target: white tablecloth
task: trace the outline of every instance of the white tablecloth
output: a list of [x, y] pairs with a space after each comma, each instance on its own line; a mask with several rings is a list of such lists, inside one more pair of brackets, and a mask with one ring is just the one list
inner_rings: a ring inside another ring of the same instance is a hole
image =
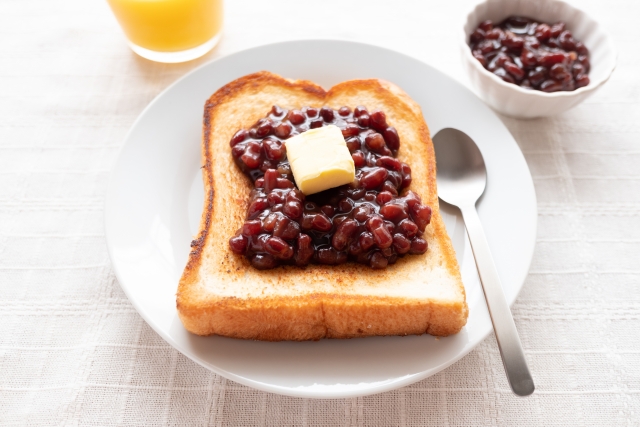
[[640, 426], [640, 61], [637, 47], [640, 6], [634, 1], [581, 2], [581, 7], [599, 19], [612, 34], [619, 50], [619, 65], [609, 83], [587, 102], [561, 116], [528, 121], [503, 118], [525, 155], [535, 182], [539, 212], [537, 245], [530, 273], [513, 311], [537, 386], [534, 396], [516, 399], [509, 391], [493, 336], [447, 370], [406, 388], [368, 397], [322, 401], [285, 397], [241, 386], [199, 367], [165, 343], [138, 315], [120, 288], [109, 260], [104, 239], [103, 206], [108, 176], [126, 132], [145, 105], [172, 82], [205, 61], [258, 44], [298, 38], [337, 38], [363, 41], [396, 49], [432, 64], [464, 82], [457, 50], [457, 27], [469, 2], [402, 1], [227, 1], [225, 34], [220, 46], [201, 60], [179, 65], [162, 65], [141, 59], [130, 51], [104, 0], [4, 0], [0, 2], [0, 425], [353, 425]]

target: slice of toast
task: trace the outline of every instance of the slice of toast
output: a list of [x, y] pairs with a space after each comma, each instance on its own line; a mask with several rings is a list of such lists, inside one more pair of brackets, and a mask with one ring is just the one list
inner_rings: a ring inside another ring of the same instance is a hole
[[[292, 81], [268, 72], [259, 72], [238, 79], [221, 88], [205, 104], [202, 148], [205, 203], [198, 236], [191, 244], [192, 250], [177, 291], [177, 310], [185, 328], [194, 334], [274, 341], [283, 340], [316, 340], [322, 338], [347, 338], [383, 335], [429, 334], [443, 336], [457, 333], [466, 324], [468, 309], [455, 253], [439, 212], [434, 151], [430, 135], [419, 106], [402, 90], [390, 83], [375, 79], [345, 81], [326, 91], [310, 81]], [[238, 129], [249, 127], [268, 113], [274, 104], [288, 109], [306, 106], [319, 107], [326, 105], [333, 107], [365, 105], [370, 111], [380, 109], [386, 113], [388, 123], [396, 128], [400, 137], [399, 159], [410, 164], [413, 179], [409, 188], [420, 195], [423, 202], [432, 208], [432, 219], [424, 234], [429, 246], [426, 254], [405, 256], [383, 270], [375, 270], [366, 265], [350, 263], [334, 266], [312, 264], [306, 267], [284, 266], [269, 270], [255, 270], [244, 256], [231, 253], [228, 242], [245, 220], [248, 198], [253, 185], [233, 161], [229, 141]]]

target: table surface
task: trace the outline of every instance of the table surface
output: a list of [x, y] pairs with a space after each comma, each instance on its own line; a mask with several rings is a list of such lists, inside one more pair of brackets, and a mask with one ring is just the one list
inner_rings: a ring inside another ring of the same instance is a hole
[[525, 121], [501, 117], [523, 150], [535, 183], [539, 211], [537, 245], [531, 269], [513, 312], [537, 387], [535, 395], [525, 399], [513, 397], [505, 380], [495, 340], [492, 336], [449, 369], [411, 386], [383, 394], [351, 399], [315, 400], [279, 396], [243, 387], [199, 367], [166, 344], [137, 314], [120, 288], [109, 260], [104, 238], [103, 209], [108, 176], [128, 129], [145, 106], [173, 81], [204, 62], [259, 44], [302, 38], [333, 38], [361, 41], [394, 49], [425, 61], [466, 84], [458, 57], [456, 32], [469, 1], [450, 2], [373, 0], [306, 2], [291, 0], [227, 2], [225, 34], [219, 46], [205, 57], [185, 64], [167, 65], [149, 62], [132, 53], [105, 2], [80, 0], [7, 0], [0, 2], [0, 396], [0, 425], [353, 425], [640, 426], [640, 157], [640, 61], [637, 51], [637, 21], [640, 5], [632, 0], [584, 1], [579, 5], [609, 29], [619, 50], [618, 67], [609, 82], [593, 97], [571, 111], [555, 117]]

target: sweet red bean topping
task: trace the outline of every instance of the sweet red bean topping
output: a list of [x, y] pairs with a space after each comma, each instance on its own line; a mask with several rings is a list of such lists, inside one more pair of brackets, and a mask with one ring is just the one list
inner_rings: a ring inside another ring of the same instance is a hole
[[589, 84], [588, 74], [590, 66], [588, 49], [580, 42], [575, 40], [563, 21], [553, 24], [541, 23], [529, 18], [518, 16], [511, 16], [497, 24], [487, 21], [482, 22], [470, 35], [469, 42], [472, 54], [485, 68], [506, 82], [516, 84], [524, 88], [538, 90], [546, 92], [571, 91]]
[[407, 237], [400, 233], [395, 233], [393, 239], [393, 245], [395, 250], [398, 254], [402, 255], [406, 253], [410, 250], [411, 245], [411, 241]]
[[351, 114], [351, 110], [349, 107], [343, 106], [338, 111], [339, 115], [345, 117], [345, 116], [349, 116]]
[[[239, 130], [230, 140], [231, 151], [235, 162], [254, 183], [254, 189], [250, 192], [246, 221], [229, 241], [230, 249], [235, 253], [245, 255], [256, 269], [270, 269], [285, 264], [305, 266], [311, 263], [335, 265], [350, 261], [366, 264], [375, 269], [384, 268], [406, 254], [419, 254], [427, 251], [427, 242], [422, 235], [431, 218], [431, 209], [421, 203], [420, 197], [411, 191], [405, 191], [411, 182], [411, 168], [396, 158], [400, 145], [400, 138], [395, 128], [389, 126], [385, 112], [358, 106], [352, 110], [345, 106], [335, 110], [328, 107], [317, 108], [307, 107], [289, 110], [274, 105], [267, 117], [260, 119], [252, 128]], [[356, 166], [356, 178], [353, 183], [321, 192], [306, 197], [296, 186], [286, 154], [285, 140], [313, 128], [329, 125], [334, 125], [341, 129]], [[577, 61], [575, 66], [553, 72], [582, 76], [581, 62]]]
[[232, 251], [238, 254], [243, 254], [245, 253], [247, 249], [248, 239], [244, 236], [240, 234], [233, 237], [229, 240], [230, 247]]

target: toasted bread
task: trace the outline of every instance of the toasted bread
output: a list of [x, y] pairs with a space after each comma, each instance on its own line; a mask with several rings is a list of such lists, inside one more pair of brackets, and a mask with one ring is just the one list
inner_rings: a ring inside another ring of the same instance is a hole
[[[346, 81], [327, 90], [309, 81], [289, 80], [268, 72], [259, 72], [238, 79], [224, 86], [211, 96], [205, 104], [202, 151], [205, 203], [198, 236], [191, 244], [192, 249], [177, 291], [177, 310], [185, 328], [195, 334], [273, 341], [286, 340], [315, 340], [323, 338], [348, 338], [385, 335], [429, 334], [443, 336], [457, 333], [466, 323], [468, 309], [455, 253], [439, 213], [433, 145], [419, 106], [402, 90], [390, 83], [375, 79]], [[272, 105], [290, 108], [329, 106], [335, 108], [360, 105], [385, 111], [388, 123], [397, 129], [401, 143], [398, 158], [411, 166], [413, 179], [410, 189], [418, 193], [433, 210], [432, 221], [424, 232], [430, 248], [424, 255], [407, 255], [382, 270], [375, 270], [366, 265], [350, 263], [334, 266], [312, 264], [306, 267], [283, 266], [270, 270], [255, 270], [244, 256], [232, 253], [227, 242], [245, 220], [248, 196], [253, 184], [233, 161], [228, 141], [238, 129], [247, 128], [270, 111]]]

